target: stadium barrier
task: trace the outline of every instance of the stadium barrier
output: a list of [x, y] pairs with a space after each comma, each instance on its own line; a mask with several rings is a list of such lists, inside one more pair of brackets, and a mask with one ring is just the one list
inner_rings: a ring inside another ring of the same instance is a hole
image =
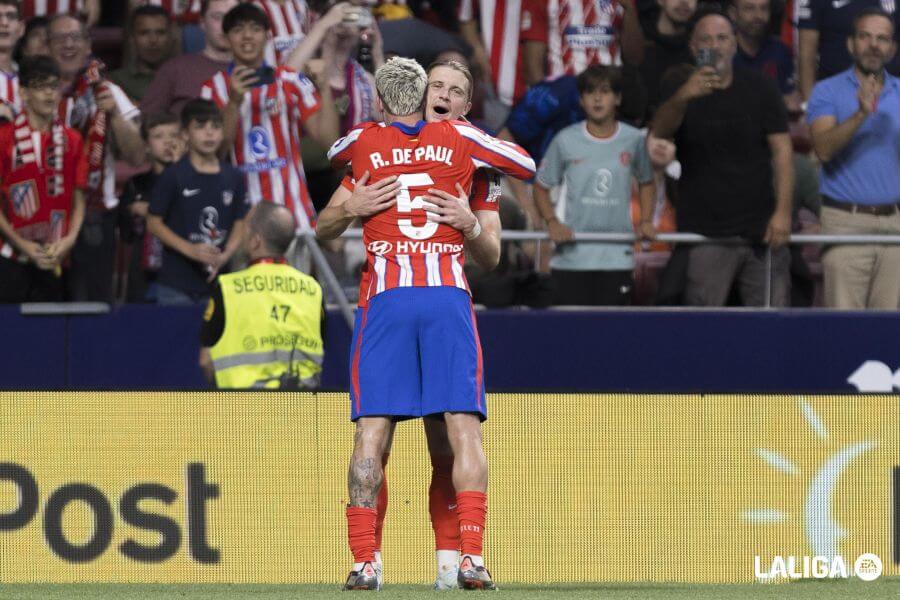
[[[877, 244], [900, 245], [900, 235], [882, 234], [849, 235], [792, 233], [789, 238], [789, 244], [847, 244], [854, 245]], [[330, 267], [321, 252], [315, 236], [312, 232], [306, 232], [299, 237], [311, 248], [318, 267], [323, 274], [327, 286], [335, 297], [347, 323], [351, 328], [353, 323], [351, 308]], [[747, 240], [739, 237], [713, 238], [693, 233], [658, 233], [655, 240], [661, 242], [693, 245], [698, 244], [748, 244]], [[573, 236], [574, 241], [582, 243], [633, 243], [642, 241], [635, 233], [586, 232], [575, 232]], [[549, 231], [539, 231], [505, 230], [501, 232], [501, 241], [550, 241]], [[765, 260], [766, 286], [764, 294], [765, 301], [764, 308], [771, 308], [772, 278], [772, 248], [766, 244], [765, 249]], [[360, 227], [346, 230], [342, 235], [343, 238], [361, 240], [364, 232]], [[536, 244], [535, 264], [541, 264], [541, 244]]]
[[[674, 393], [820, 393], [887, 392], [900, 389], [900, 348], [896, 333], [900, 328], [900, 311], [758, 310], [734, 309], [631, 309], [487, 310], [476, 311], [485, 364], [485, 380], [488, 391], [548, 391]], [[107, 314], [26, 316], [16, 306], [0, 306], [0, 320], [7, 343], [0, 346], [0, 389], [156, 389], [206, 389], [197, 361], [202, 307], [165, 307], [145, 305], [116, 306]], [[339, 313], [329, 310], [326, 329], [323, 387], [328, 390], [348, 390], [350, 334]]]
[[[851, 565], [858, 554], [873, 553], [883, 559], [885, 575], [900, 575], [900, 396], [748, 396], [546, 394], [491, 394], [485, 436], [491, 471], [486, 555], [499, 582], [753, 582], [756, 555], [767, 565], [777, 556], [843, 556]], [[346, 470], [352, 435], [345, 394], [66, 392], [0, 393], [0, 582], [158, 582], [341, 583], [350, 564], [344, 518]], [[419, 422], [399, 424], [388, 469], [390, 497], [383, 552], [387, 582], [429, 583], [433, 575], [432, 536], [427, 518], [428, 457]]]

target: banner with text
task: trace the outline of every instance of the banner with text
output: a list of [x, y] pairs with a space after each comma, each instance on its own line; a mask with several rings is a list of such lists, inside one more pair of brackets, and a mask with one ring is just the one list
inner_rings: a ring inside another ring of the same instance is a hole
[[[900, 575], [900, 399], [896, 396], [749, 396], [546, 394], [490, 394], [489, 419], [483, 426], [490, 465], [489, 507], [485, 554], [495, 578], [500, 582], [627, 581], [743, 582], [815, 572], [816, 560], [830, 567], [843, 560], [851, 571], [858, 556], [874, 553], [883, 564], [884, 575]], [[352, 562], [345, 542], [346, 469], [353, 436], [345, 394], [0, 392], [0, 582], [342, 582]], [[427, 583], [433, 580], [433, 538], [428, 519], [429, 460], [420, 422], [399, 424], [387, 469], [390, 495], [383, 550], [387, 583]]]

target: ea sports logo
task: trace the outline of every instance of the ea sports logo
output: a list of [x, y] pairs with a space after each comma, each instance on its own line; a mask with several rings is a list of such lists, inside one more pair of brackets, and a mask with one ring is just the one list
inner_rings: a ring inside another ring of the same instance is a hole
[[381, 240], [375, 241], [369, 243], [367, 247], [369, 251], [375, 254], [381, 255], [389, 252], [393, 249], [393, 245], [389, 242]]
[[883, 569], [883, 564], [879, 556], [872, 553], [866, 553], [860, 555], [856, 560], [854, 566], [854, 570], [858, 578], [864, 581], [872, 581], [881, 576]]

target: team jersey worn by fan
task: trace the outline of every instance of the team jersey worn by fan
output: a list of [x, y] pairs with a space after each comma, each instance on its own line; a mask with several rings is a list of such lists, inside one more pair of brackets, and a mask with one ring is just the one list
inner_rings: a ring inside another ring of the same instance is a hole
[[312, 21], [312, 17], [306, 0], [255, 0], [254, 4], [263, 9], [269, 19], [272, 38], [266, 49], [265, 59], [271, 64], [283, 64], [290, 54], [303, 39], [309, 31]]
[[178, 23], [195, 23], [199, 21], [201, 16], [201, 0], [143, 0], [142, 5], [153, 5], [160, 6], [166, 10]]
[[84, 0], [22, 0], [19, 4], [20, 17], [23, 22], [27, 21], [36, 16], [47, 16], [51, 17], [58, 14], [75, 13], [83, 13], [85, 10], [85, 4]]
[[521, 36], [522, 41], [539, 41], [547, 44], [547, 78], [552, 79], [566, 74], [577, 75], [592, 64], [621, 65], [621, 55], [617, 35], [621, 30], [624, 11], [619, 0], [523, 0]]
[[478, 17], [483, 44], [490, 61], [492, 78], [499, 99], [511, 107], [527, 90], [522, 65], [519, 41], [521, 22], [522, 0], [460, 0], [458, 15], [460, 22], [474, 21]]
[[396, 205], [363, 220], [364, 242], [368, 253], [360, 288], [360, 306], [365, 306], [369, 299], [385, 290], [401, 287], [423, 287], [452, 286], [469, 290], [463, 271], [463, 234], [453, 227], [428, 220], [424, 209], [427, 190], [433, 187], [457, 196], [456, 182], [469, 192], [475, 171], [480, 168], [492, 168], [516, 178], [527, 179], [533, 176], [535, 169], [534, 160], [517, 145], [493, 138], [467, 123], [455, 120], [428, 124], [421, 122], [412, 127], [397, 123], [390, 125], [367, 123], [359, 126], [334, 144], [328, 154], [335, 168], [351, 163], [353, 175], [357, 179], [368, 170], [372, 183], [396, 174], [401, 185]]
[[17, 72], [9, 73], [0, 70], [0, 102], [8, 106], [14, 114], [18, 114], [21, 110], [21, 98], [19, 92], [19, 85]]
[[[25, 239], [47, 245], [54, 243], [67, 234], [72, 211], [73, 197], [76, 189], [84, 190], [87, 186], [87, 163], [80, 135], [72, 129], [56, 123], [50, 132], [23, 132], [28, 120], [23, 113], [15, 122], [0, 126], [0, 195], [6, 216], [12, 227]], [[18, 256], [10, 243], [2, 242], [0, 246], [0, 256], [13, 259]]]
[[[307, 229], [314, 223], [315, 213], [307, 187], [301, 160], [300, 143], [302, 125], [319, 109], [320, 101], [314, 86], [310, 80], [288, 67], [275, 67], [274, 83], [257, 86], [245, 93], [239, 110], [240, 114], [232, 154], [233, 161], [246, 174], [248, 199], [252, 206], [265, 199], [285, 206], [293, 213], [298, 229]], [[228, 103], [230, 84], [230, 70], [219, 72], [202, 87], [201, 97], [212, 100], [221, 108]]]

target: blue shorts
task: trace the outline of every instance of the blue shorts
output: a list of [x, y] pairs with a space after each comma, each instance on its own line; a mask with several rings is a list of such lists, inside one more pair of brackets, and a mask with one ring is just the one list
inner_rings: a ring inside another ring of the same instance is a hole
[[455, 287], [438, 287], [411, 287], [390, 289], [373, 297], [367, 307], [358, 310], [351, 346], [350, 384], [351, 420], [371, 416], [384, 416], [399, 420], [449, 412], [469, 412], [479, 414], [482, 420], [487, 419], [481, 348], [476, 327], [472, 302], [466, 291]]

